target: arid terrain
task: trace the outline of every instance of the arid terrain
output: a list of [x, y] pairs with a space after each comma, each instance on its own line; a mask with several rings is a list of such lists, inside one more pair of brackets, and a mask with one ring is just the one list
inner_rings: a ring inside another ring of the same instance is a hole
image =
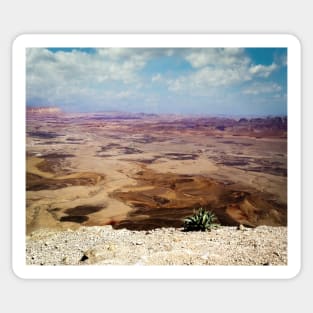
[[125, 229], [114, 229], [110, 226], [83, 226], [76, 230], [63, 230], [39, 229], [27, 236], [26, 247], [26, 264], [31, 265], [168, 265], [181, 265], [185, 266], [194, 265], [245, 265], [252, 266], [287, 265], [287, 227], [260, 226], [253, 228], [246, 228], [241, 225], [241, 227], [222, 226], [209, 232], [185, 232], [180, 228], [163, 227], [145, 231], [141, 231]]
[[251, 228], [260, 225], [275, 226], [287, 226], [287, 119], [279, 117], [257, 118], [230, 118], [220, 117], [165, 115], [120, 113], [116, 112], [96, 113], [63, 113], [56, 109], [27, 109], [26, 184], [27, 195], [26, 210], [27, 235], [39, 229], [76, 229], [82, 226], [95, 226], [112, 225], [114, 229], [143, 230], [147, 231], [162, 227], [180, 228], [185, 217], [191, 215], [196, 208], [203, 207], [214, 211], [221, 225], [228, 226], [244, 225]]

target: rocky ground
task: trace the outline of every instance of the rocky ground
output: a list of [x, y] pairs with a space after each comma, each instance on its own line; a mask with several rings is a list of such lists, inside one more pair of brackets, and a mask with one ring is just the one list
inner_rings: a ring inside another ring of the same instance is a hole
[[162, 228], [149, 231], [132, 231], [125, 229], [115, 230], [110, 226], [81, 227], [77, 230], [60, 231], [43, 229], [33, 232], [26, 238], [26, 264], [31, 265], [167, 265], [287, 265], [287, 227], [279, 227], [260, 226], [255, 228], [233, 227], [220, 227], [210, 232], [184, 232], [180, 229], [170, 228]]

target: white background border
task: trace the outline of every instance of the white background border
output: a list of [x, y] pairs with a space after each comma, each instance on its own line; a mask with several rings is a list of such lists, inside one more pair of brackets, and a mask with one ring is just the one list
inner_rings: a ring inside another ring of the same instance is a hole
[[301, 126], [300, 122], [301, 112], [301, 83], [301, 58], [300, 43], [294, 36], [286, 35], [186, 35], [179, 35], [24, 35], [17, 38], [13, 45], [13, 69], [12, 94], [13, 116], [12, 125], [13, 143], [12, 148], [13, 166], [12, 170], [13, 179], [12, 183], [13, 201], [13, 245], [12, 256], [14, 272], [20, 277], [25, 278], [180, 278], [292, 278], [299, 272], [301, 261], [301, 243], [300, 228], [301, 210], [288, 210], [288, 266], [253, 267], [237, 266], [200, 266], [185, 267], [177, 266], [148, 267], [140, 266], [91, 266], [81, 267], [73, 266], [41, 267], [25, 265], [25, 98], [25, 48], [30, 47], [288, 47], [288, 189], [288, 208], [301, 208]]

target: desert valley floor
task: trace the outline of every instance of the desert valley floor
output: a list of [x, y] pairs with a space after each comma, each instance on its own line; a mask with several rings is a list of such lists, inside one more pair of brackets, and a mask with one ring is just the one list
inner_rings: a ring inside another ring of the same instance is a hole
[[200, 117], [190, 116], [118, 113], [114, 112], [100, 113], [73, 113], [49, 112], [35, 110], [27, 112], [26, 180], [27, 197], [26, 202], [26, 230], [28, 234], [42, 228], [61, 229], [75, 229], [81, 226], [93, 226], [110, 225], [117, 229], [126, 228], [130, 230], [149, 230], [161, 227], [181, 227], [184, 218], [192, 214], [195, 209], [202, 207], [213, 210], [222, 225], [234, 226], [240, 224], [250, 227], [261, 225], [276, 226], [287, 226], [287, 119], [279, 117], [234, 119], [230, 118]]

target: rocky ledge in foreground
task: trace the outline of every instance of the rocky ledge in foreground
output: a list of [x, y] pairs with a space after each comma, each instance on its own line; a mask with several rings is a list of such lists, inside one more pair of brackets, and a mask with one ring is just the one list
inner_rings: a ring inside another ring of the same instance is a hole
[[110, 226], [82, 227], [78, 230], [57, 231], [45, 230], [37, 230], [26, 238], [26, 264], [31, 265], [287, 265], [287, 227], [280, 227], [260, 226], [256, 228], [221, 227], [210, 232], [183, 232], [182, 229], [166, 228], [157, 229], [150, 231], [132, 231], [125, 229], [115, 230]]

